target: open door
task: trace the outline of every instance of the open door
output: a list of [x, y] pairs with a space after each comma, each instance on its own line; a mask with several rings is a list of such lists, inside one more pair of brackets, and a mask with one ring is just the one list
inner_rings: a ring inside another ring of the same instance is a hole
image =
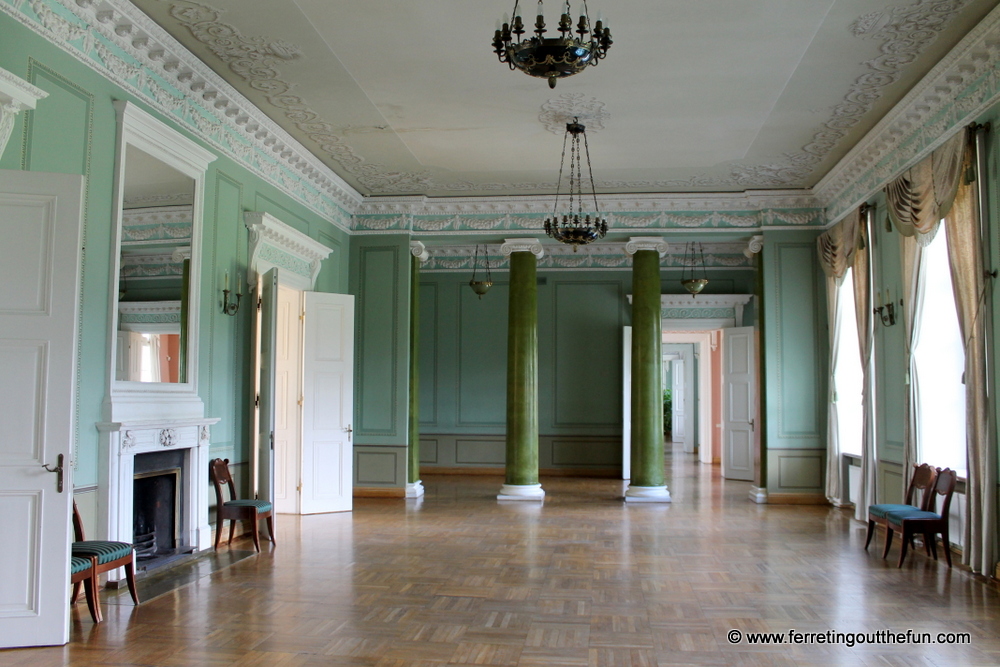
[[631, 360], [632, 326], [625, 326], [623, 333], [623, 389], [622, 400], [623, 408], [622, 449], [623, 453], [622, 466], [622, 478], [630, 481], [631, 429]]
[[274, 455], [276, 351], [278, 268], [273, 268], [258, 278], [257, 323], [255, 330], [257, 337], [257, 383], [255, 404], [256, 462], [256, 498], [274, 503], [275, 499], [275, 472]]
[[354, 297], [350, 295], [305, 292], [303, 351], [302, 469], [301, 512], [306, 514], [352, 510], [353, 490], [353, 451], [352, 447], [354, 335]]
[[0, 435], [0, 531], [5, 545], [0, 550], [0, 648], [65, 644], [69, 637], [69, 572], [74, 428], [77, 326], [80, 282], [80, 247], [83, 182], [82, 176], [5, 170], [0, 175], [0, 265], [5, 286], [0, 291]]
[[723, 437], [722, 460], [723, 476], [727, 479], [754, 481], [754, 437], [756, 406], [756, 384], [754, 360], [754, 327], [740, 327], [723, 329]]

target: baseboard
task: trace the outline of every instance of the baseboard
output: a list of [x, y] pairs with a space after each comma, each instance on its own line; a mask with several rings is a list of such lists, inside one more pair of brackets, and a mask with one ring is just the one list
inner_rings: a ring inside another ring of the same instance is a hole
[[353, 497], [360, 498], [405, 498], [405, 488], [399, 487], [354, 487], [353, 492]]
[[825, 495], [820, 493], [777, 493], [769, 492], [767, 498], [767, 504], [774, 504], [801, 505], [827, 505], [829, 502]]
[[[623, 471], [619, 468], [540, 468], [538, 476], [553, 477], [583, 477], [620, 479]], [[504, 475], [506, 471], [504, 467], [431, 467], [425, 466], [420, 469], [421, 477], [428, 475]]]

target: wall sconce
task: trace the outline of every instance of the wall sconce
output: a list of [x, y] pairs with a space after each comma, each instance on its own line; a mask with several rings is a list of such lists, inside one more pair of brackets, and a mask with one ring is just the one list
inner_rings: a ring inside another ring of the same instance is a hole
[[242, 294], [240, 291], [240, 282], [239, 273], [237, 276], [237, 290], [235, 301], [230, 302], [229, 275], [228, 270], [225, 275], [225, 286], [223, 291], [224, 299], [222, 309], [223, 314], [231, 316], [235, 316], [239, 310]]
[[[889, 290], [885, 289], [885, 301], [883, 305], [880, 294], [876, 291], [879, 305], [872, 310], [878, 316], [884, 326], [888, 327], [893, 326], [896, 322], [895, 304], [891, 299]], [[903, 301], [899, 300], [899, 305], [903, 306]]]

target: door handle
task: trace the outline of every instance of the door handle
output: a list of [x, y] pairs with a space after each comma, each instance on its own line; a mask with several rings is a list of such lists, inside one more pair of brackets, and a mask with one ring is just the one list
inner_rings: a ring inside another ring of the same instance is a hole
[[754, 419], [751, 418], [749, 421], [750, 427], [752, 431], [755, 431], [755, 424]]
[[42, 466], [46, 471], [58, 474], [57, 475], [57, 492], [62, 493], [64, 486], [64, 454], [59, 454], [57, 458], [57, 464], [55, 468], [50, 467], [48, 464], [43, 464]]
[[342, 429], [348, 434], [348, 438], [349, 442], [351, 441], [351, 437], [353, 432], [353, 427], [349, 424], [346, 428]]

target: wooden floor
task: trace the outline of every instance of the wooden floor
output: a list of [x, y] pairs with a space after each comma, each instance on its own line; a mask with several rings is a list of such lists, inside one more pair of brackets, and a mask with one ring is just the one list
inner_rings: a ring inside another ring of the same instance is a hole
[[[0, 652], [0, 665], [374, 665], [381, 667], [412, 665], [623, 666], [678, 665], [1000, 665], [1000, 600], [994, 585], [915, 553], [901, 570], [879, 557], [881, 546], [863, 552], [864, 528], [839, 509], [803, 506], [758, 506], [747, 501], [748, 483], [720, 481], [717, 467], [703, 466], [679, 452], [668, 463], [672, 505], [623, 505], [620, 480], [544, 478], [545, 504], [495, 501], [501, 477], [424, 476], [427, 494], [423, 500], [357, 499], [354, 513], [277, 518], [279, 545], [133, 607], [127, 597], [115, 596], [105, 607], [105, 623], [93, 626], [82, 603], [72, 613], [72, 642], [68, 647]], [[918, 631], [971, 633], [969, 645], [806, 645], [755, 646], [727, 641], [729, 630], [783, 632], [792, 628], [802, 632]]]

